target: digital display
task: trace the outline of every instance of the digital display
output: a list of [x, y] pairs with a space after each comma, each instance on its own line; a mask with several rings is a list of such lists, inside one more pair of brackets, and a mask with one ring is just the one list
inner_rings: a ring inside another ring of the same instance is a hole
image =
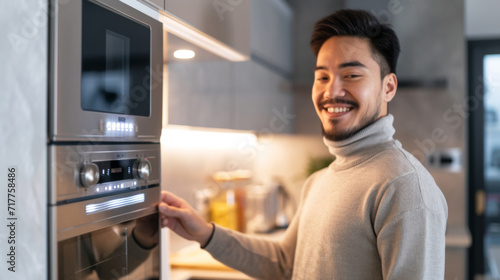
[[111, 174], [116, 173], [122, 173], [122, 168], [121, 167], [119, 168], [112, 168], [111, 170]]
[[100, 173], [100, 178], [98, 184], [122, 180], [133, 179], [133, 167], [136, 160], [134, 159], [129, 159], [127, 160], [118, 160], [98, 162], [93, 162], [99, 167]]

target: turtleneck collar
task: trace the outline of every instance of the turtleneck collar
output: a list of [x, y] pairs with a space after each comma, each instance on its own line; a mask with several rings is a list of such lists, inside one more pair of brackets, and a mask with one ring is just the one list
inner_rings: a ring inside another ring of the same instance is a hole
[[349, 168], [362, 162], [368, 159], [383, 150], [400, 142], [393, 139], [395, 131], [393, 124], [394, 117], [390, 114], [387, 115], [377, 120], [373, 123], [359, 131], [349, 138], [341, 141], [333, 141], [323, 138], [324, 142], [329, 149], [330, 153], [336, 158], [329, 167], [337, 171]]

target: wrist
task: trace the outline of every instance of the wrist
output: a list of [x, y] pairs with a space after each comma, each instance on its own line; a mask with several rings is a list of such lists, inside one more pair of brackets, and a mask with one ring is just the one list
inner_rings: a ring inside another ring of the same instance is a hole
[[210, 223], [206, 225], [208, 225], [207, 232], [206, 230], [204, 235], [203, 233], [203, 238], [201, 238], [199, 242], [202, 249], [206, 248], [212, 239], [215, 232], [215, 225], [214, 223]]

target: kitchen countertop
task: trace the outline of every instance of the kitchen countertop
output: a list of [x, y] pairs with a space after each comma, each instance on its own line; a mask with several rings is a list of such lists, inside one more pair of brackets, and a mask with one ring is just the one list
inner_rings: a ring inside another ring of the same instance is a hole
[[217, 261], [206, 251], [200, 248], [198, 244], [193, 244], [188, 246], [177, 252], [170, 254], [169, 260], [170, 260], [171, 269], [170, 280], [211, 279], [221, 279], [241, 280], [252, 279], [244, 274], [234, 270]]
[[449, 248], [467, 248], [471, 245], [472, 241], [472, 239], [469, 230], [464, 226], [452, 226], [447, 228], [446, 233], [446, 247]]
[[234, 271], [235, 272], [223, 271], [210, 270], [196, 269], [172, 269], [170, 277], [170, 280], [249, 280], [253, 279], [240, 272]]
[[[242, 273], [232, 269], [217, 261], [207, 252], [199, 247], [198, 243], [194, 243], [178, 251], [170, 254], [169, 258], [171, 269], [170, 280], [203, 280], [207, 279], [230, 280], [248, 280], [252, 278]], [[254, 235], [273, 240], [278, 240], [283, 236], [284, 230], [277, 230], [270, 233], [262, 234], [254, 234]]]

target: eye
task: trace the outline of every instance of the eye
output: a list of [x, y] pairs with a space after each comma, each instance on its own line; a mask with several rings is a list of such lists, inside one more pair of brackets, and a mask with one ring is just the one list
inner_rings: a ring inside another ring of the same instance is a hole
[[318, 76], [317, 75], [316, 80], [322, 82], [327, 81], [329, 80], [328, 76], [325, 76], [321, 75], [323, 76]]
[[348, 74], [343, 77], [349, 79], [358, 78], [362, 76], [358, 74], [357, 74]]

